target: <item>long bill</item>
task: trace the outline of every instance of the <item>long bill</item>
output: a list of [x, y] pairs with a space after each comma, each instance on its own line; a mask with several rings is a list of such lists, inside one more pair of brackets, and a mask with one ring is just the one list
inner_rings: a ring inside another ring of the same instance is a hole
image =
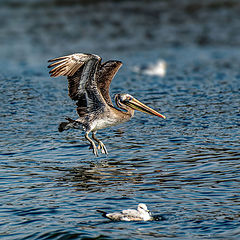
[[161, 114], [149, 107], [137, 100], [138, 99], [133, 98], [127, 102], [125, 102], [125, 104], [135, 110], [137, 110], [148, 114], [153, 115], [160, 117], [164, 119], [166, 118], [165, 116]]

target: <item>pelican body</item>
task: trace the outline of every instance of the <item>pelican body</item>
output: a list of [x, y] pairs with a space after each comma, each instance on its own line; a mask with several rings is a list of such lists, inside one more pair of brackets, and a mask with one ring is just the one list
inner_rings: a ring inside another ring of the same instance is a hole
[[[117, 72], [122, 65], [122, 61], [111, 60], [101, 64], [101, 59], [99, 56], [92, 54], [77, 53], [71, 55], [55, 58], [48, 61], [52, 63], [48, 67], [53, 69], [49, 72], [51, 77], [67, 76], [69, 95], [72, 100], [76, 101], [77, 111], [79, 118], [75, 120], [66, 117], [67, 122], [61, 122], [58, 128], [60, 132], [71, 128], [78, 129], [83, 129], [85, 132], [85, 138], [90, 142], [93, 153], [97, 156], [100, 149], [102, 153], [107, 154], [107, 150], [104, 144], [95, 135], [98, 130], [117, 125], [130, 120], [134, 114], [134, 110], [138, 110], [146, 113], [160, 117], [165, 119], [165, 116], [148, 107], [130, 95], [128, 94], [115, 94], [115, 102], [118, 108], [114, 107], [109, 94], [109, 90], [111, 82]], [[92, 140], [89, 136], [89, 133], [92, 133]], [[98, 143], [98, 147], [96, 147], [94, 140]]]

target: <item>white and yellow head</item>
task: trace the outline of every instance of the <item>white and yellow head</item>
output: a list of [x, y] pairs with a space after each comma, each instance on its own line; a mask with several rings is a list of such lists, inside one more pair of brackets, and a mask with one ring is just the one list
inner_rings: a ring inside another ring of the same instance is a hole
[[131, 108], [131, 109], [140, 111], [148, 114], [153, 115], [160, 117], [164, 119], [166, 118], [165, 116], [161, 114], [149, 107], [139, 101], [135, 98], [129, 94], [117, 94], [115, 97], [115, 101], [117, 105], [118, 106], [124, 108], [123, 104], [124, 105]]

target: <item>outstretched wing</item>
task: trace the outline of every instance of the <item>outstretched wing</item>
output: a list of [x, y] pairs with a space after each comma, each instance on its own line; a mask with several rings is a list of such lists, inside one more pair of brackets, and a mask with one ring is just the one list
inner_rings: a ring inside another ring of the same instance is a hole
[[97, 86], [96, 75], [101, 59], [99, 56], [91, 54], [74, 54], [49, 60], [49, 62], [55, 62], [48, 66], [49, 68], [54, 67], [49, 73], [50, 73], [52, 77], [64, 76], [68, 76], [68, 83], [69, 95], [71, 99], [77, 101], [77, 110], [80, 116], [94, 112], [104, 107], [106, 103], [103, 97], [99, 91]]
[[120, 61], [110, 60], [112, 61], [108, 61], [99, 66], [99, 68], [97, 72], [97, 85], [101, 93], [105, 100], [108, 104], [113, 106], [110, 95], [109, 94], [109, 90], [111, 82], [117, 72], [122, 65], [122, 62]]

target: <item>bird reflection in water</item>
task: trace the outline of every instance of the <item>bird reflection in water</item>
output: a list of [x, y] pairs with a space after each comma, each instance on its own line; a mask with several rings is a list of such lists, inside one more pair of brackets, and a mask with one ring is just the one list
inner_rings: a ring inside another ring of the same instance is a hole
[[[58, 181], [65, 184], [66, 183], [71, 186], [72, 186], [78, 191], [102, 192], [108, 189], [108, 187], [116, 188], [117, 185], [120, 192], [121, 190], [124, 195], [132, 194], [132, 190], [128, 190], [130, 189], [123, 186], [126, 184], [139, 184], [144, 182], [144, 174], [136, 172], [134, 165], [130, 166], [128, 165], [123, 165], [117, 161], [116, 163], [114, 159], [110, 159], [104, 164], [92, 164], [88, 166], [84, 165], [84, 166], [68, 169], [66, 169], [64, 175], [59, 178]], [[111, 163], [111, 165], [108, 164]]]

